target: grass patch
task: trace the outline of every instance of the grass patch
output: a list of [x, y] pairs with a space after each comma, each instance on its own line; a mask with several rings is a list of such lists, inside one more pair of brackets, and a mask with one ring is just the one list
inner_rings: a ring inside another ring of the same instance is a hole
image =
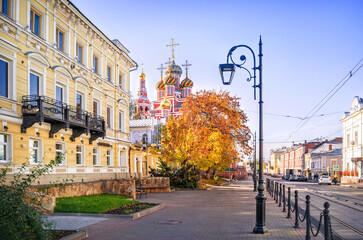
[[215, 179], [207, 179], [203, 178], [202, 181], [202, 183], [213, 185], [215, 185], [219, 186], [219, 185], [224, 183], [228, 181], [224, 179], [218, 177], [215, 181]]
[[113, 209], [118, 208], [122, 206], [139, 202], [134, 200], [127, 200], [128, 197], [119, 195], [102, 194], [100, 195], [93, 195], [76, 197], [62, 198], [57, 198], [56, 203], [55, 212], [78, 213], [95, 213], [99, 214], [107, 211]]

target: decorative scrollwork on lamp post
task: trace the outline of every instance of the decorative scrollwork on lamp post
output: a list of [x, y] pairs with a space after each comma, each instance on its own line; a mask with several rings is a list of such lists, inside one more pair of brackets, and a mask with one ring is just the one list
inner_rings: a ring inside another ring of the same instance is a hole
[[[254, 98], [256, 101], [256, 88], [260, 89], [259, 90], [259, 166], [258, 193], [256, 197], [256, 224], [253, 230], [254, 234], [255, 233], [263, 234], [268, 232], [265, 221], [266, 217], [265, 213], [266, 211], [266, 198], [264, 195], [263, 162], [263, 112], [262, 89], [262, 41], [260, 35], [259, 48], [259, 65], [260, 66], [256, 67], [256, 60], [255, 55], [253, 51], [249, 46], [245, 45], [238, 45], [231, 48], [228, 53], [227, 58], [227, 63], [219, 65], [220, 75], [221, 73], [222, 83], [225, 85], [231, 85], [235, 72], [236, 67], [243, 69], [249, 74], [247, 81], [250, 82], [253, 78]], [[232, 55], [234, 51], [239, 48], [247, 49], [252, 53], [253, 61], [252, 74], [244, 65], [247, 61], [246, 55], [241, 55], [239, 58], [240, 63], [235, 62]], [[260, 84], [256, 85], [256, 70], [259, 70], [259, 83]]]

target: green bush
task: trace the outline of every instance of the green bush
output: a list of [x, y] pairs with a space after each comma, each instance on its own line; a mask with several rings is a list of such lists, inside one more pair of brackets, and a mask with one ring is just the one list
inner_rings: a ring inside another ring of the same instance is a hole
[[175, 167], [168, 165], [167, 161], [162, 161], [164, 160], [159, 159], [158, 164], [158, 168], [154, 169], [152, 168], [151, 167], [149, 172], [151, 176], [158, 177], [169, 177], [171, 186], [175, 187], [184, 188], [189, 188], [193, 189], [198, 187], [197, 181], [198, 183], [199, 179], [199, 171], [192, 165], [187, 164], [181, 167]]
[[59, 159], [55, 159], [48, 164], [32, 166], [33, 170], [28, 174], [26, 174], [28, 166], [27, 164], [22, 164], [22, 165], [13, 176], [13, 179], [7, 183], [6, 182], [7, 175], [9, 168], [2, 169], [0, 176], [0, 212], [1, 216], [0, 221], [0, 238], [9, 240], [18, 239], [51, 239], [50, 232], [43, 229], [52, 229], [53, 223], [49, 222], [43, 217], [43, 213], [39, 209], [39, 202], [37, 202], [36, 197], [31, 197], [32, 193], [28, 191], [29, 188], [39, 177], [52, 171], [59, 161]]

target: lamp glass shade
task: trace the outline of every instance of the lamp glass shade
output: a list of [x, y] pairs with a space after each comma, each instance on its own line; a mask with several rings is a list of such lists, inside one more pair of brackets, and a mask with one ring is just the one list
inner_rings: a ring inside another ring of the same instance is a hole
[[230, 85], [232, 82], [235, 72], [235, 68], [234, 64], [230, 64], [226, 63], [228, 64], [220, 64], [219, 67], [220, 72], [222, 80], [222, 83], [225, 85]]

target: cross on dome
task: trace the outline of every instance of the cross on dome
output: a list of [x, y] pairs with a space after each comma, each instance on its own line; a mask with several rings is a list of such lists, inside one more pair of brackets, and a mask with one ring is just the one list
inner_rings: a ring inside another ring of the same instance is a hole
[[184, 66], [186, 71], [186, 76], [188, 76], [188, 70], [189, 66], [192, 66], [192, 64], [188, 64], [188, 59], [187, 61], [186, 59], [185, 64], [182, 64], [183, 68]]
[[[161, 74], [161, 79], [163, 79], [163, 70], [166, 68], [162, 66], [164, 65], [162, 64], [159, 66], [161, 67], [156, 69], [159, 70], [160, 70]], [[170, 62], [170, 57], [169, 60]]]
[[[173, 38], [171, 39], [171, 43], [165, 46], [170, 47], [172, 54], [172, 58], [174, 61], [174, 56], [175, 46], [178, 46], [179, 44], [180, 43], [175, 43]], [[169, 61], [170, 63], [170, 60]]]

